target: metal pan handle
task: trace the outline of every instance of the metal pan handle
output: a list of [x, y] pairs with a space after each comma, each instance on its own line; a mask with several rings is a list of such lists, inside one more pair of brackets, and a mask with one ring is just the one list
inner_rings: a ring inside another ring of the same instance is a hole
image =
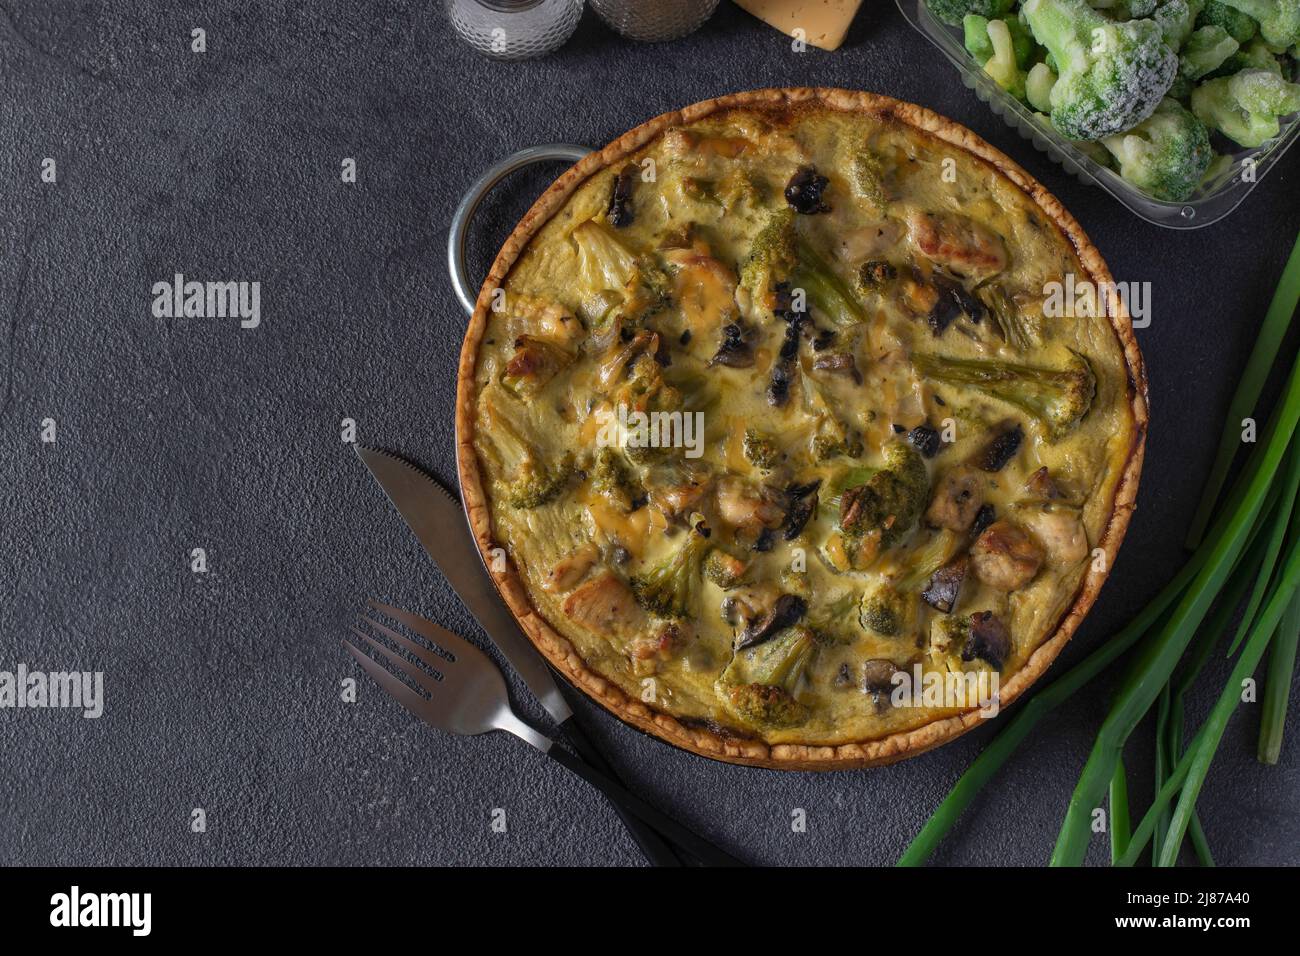
[[482, 200], [498, 182], [515, 170], [537, 162], [560, 160], [576, 162], [592, 151], [580, 145], [556, 143], [530, 147], [516, 152], [485, 171], [470, 187], [457, 207], [451, 221], [448, 238], [447, 259], [449, 273], [456, 295], [468, 315], [474, 314], [478, 286], [471, 283], [468, 278], [465, 251], [468, 228]]

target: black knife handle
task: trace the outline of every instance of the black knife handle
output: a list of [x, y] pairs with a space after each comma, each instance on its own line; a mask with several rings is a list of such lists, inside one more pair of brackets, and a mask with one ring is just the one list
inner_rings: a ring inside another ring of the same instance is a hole
[[726, 853], [644, 801], [610, 778], [594, 768], [580, 757], [558, 747], [553, 747], [547, 752], [550, 757], [601, 791], [621, 813], [626, 810], [648, 824], [706, 865], [734, 867], [745, 866], [742, 862]]
[[[617, 800], [611, 800], [612, 806], [646, 859], [653, 865], [659, 867], [681, 867], [683, 863], [654, 829], [621, 806]], [[618, 777], [598, 749], [586, 734], [575, 715], [560, 724], [559, 729], [562, 737], [588, 765], [612, 780], [618, 781]]]

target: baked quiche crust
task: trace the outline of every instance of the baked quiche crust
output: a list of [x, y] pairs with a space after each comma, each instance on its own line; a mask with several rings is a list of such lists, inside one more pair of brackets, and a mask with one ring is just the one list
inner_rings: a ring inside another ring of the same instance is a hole
[[[466, 333], [459, 362], [456, 425], [457, 456], [461, 489], [472, 532], [490, 568], [501, 566], [485, 472], [476, 443], [479, 398], [478, 366], [489, 327], [494, 290], [501, 288], [530, 242], [590, 178], [624, 164], [628, 158], [666, 132], [738, 109], [758, 109], [767, 117], [796, 116], [813, 109], [865, 115], [883, 122], [897, 122], [950, 149], [964, 163], [973, 163], [1014, 185], [1057, 230], [1076, 256], [1086, 278], [1100, 288], [1114, 288], [1108, 268], [1079, 225], [1055, 197], [1006, 156], [963, 127], [921, 107], [871, 93], [824, 88], [760, 89], [709, 100], [651, 119], [576, 164], [555, 181], [526, 214], [504, 244], [483, 284]], [[686, 720], [637, 699], [589, 665], [570, 640], [557, 631], [535, 605], [519, 569], [510, 560], [492, 575], [501, 595], [527, 635], [554, 667], [618, 718], [675, 746], [718, 760], [768, 768], [810, 770], [858, 768], [886, 764], [917, 754], [955, 738], [984, 719], [976, 707], [874, 739], [828, 744], [768, 741], [706, 721]], [[1134, 506], [1142, 464], [1148, 417], [1145, 371], [1126, 308], [1117, 300], [1107, 316], [1127, 374], [1121, 387], [1131, 426], [1126, 456], [1109, 467], [1118, 471], [1100, 534], [1088, 543], [1094, 558], [1104, 552], [1104, 559], [1088, 561], [1072, 600], [1033, 651], [999, 688], [1000, 707], [1010, 705], [1049, 667], [1091, 607], [1114, 562]]]

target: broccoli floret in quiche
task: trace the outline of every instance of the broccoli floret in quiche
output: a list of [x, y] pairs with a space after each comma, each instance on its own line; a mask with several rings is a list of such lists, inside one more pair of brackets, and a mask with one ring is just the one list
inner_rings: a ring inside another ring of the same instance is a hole
[[795, 212], [787, 208], [775, 212], [755, 237], [740, 273], [740, 287], [745, 290], [754, 306], [768, 313], [778, 307], [778, 289], [787, 290], [797, 306], [801, 292], [805, 306], [837, 325], [851, 325], [865, 321], [866, 314], [849, 288], [824, 259], [798, 231]]
[[645, 491], [623, 454], [614, 447], [603, 447], [597, 453], [591, 472], [592, 489], [601, 496], [615, 509], [622, 512], [631, 512], [644, 500]]
[[997, 360], [944, 358], [940, 356], [919, 354], [913, 356], [913, 362], [920, 372], [933, 381], [974, 388], [990, 396], [1019, 408], [1040, 422], [1054, 441], [1072, 429], [1089, 411], [1096, 391], [1096, 379], [1086, 359], [1072, 351], [1069, 363], [1061, 369], [1025, 365]]
[[715, 689], [724, 707], [743, 724], [759, 727], [784, 727], [801, 723], [807, 716], [807, 708], [795, 698], [795, 692], [815, 652], [816, 642], [812, 630], [805, 626], [797, 625], [780, 631], [764, 642], [736, 653], [716, 684]]
[[756, 468], [763, 472], [768, 472], [774, 469], [779, 463], [783, 456], [774, 440], [766, 435], [753, 428], [748, 428], [745, 433], [742, 440], [743, 452], [747, 461]]
[[686, 535], [685, 541], [662, 563], [634, 576], [630, 582], [635, 599], [643, 608], [662, 617], [685, 618], [691, 615], [699, 593], [704, 563], [710, 547], [708, 527], [701, 520], [694, 523]]
[[896, 440], [884, 448], [884, 467], [861, 484], [844, 490], [840, 498], [840, 528], [847, 535], [854, 537], [870, 534], [878, 536], [881, 549], [892, 546], [914, 527], [928, 500], [929, 476], [922, 456], [909, 444]]
[[579, 255], [575, 287], [580, 303], [578, 312], [591, 326], [602, 326], [616, 314], [636, 321], [664, 306], [668, 299], [671, 281], [651, 255], [638, 252], [601, 220], [589, 219], [576, 226], [571, 234]]

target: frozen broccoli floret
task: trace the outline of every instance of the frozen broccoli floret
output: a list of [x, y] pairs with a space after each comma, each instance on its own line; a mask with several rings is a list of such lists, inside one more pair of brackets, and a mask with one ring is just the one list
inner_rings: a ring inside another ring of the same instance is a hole
[[1218, 26], [1222, 28], [1240, 44], [1244, 44], [1258, 33], [1258, 24], [1255, 19], [1219, 0], [1207, 0], [1203, 10], [1196, 19], [1196, 26]]
[[1282, 48], [1288, 47], [1300, 42], [1300, 0], [1220, 0], [1223, 4], [1247, 15], [1258, 23], [1260, 35], [1269, 43]]
[[1056, 75], [1044, 61], [1033, 65], [1026, 76], [1025, 83], [1025, 97], [1033, 108], [1043, 113], [1050, 113], [1051, 105], [1050, 98], [1051, 90], [1057, 79]]
[[929, 490], [929, 476], [923, 459], [919, 452], [909, 444], [896, 441], [888, 444], [884, 450], [884, 467], [874, 473], [862, 484], [846, 488], [840, 495], [840, 528], [846, 535], [857, 537], [867, 534], [878, 534], [881, 548], [888, 548], [902, 538], [915, 524], [926, 504]]
[[1272, 52], [1264, 41], [1257, 37], [1246, 44], [1226, 60], [1218, 69], [1209, 74], [1210, 78], [1230, 76], [1247, 69], [1260, 69], [1274, 74], [1280, 78], [1285, 78], [1281, 61]]
[[990, 20], [982, 16], [970, 15], [963, 20], [964, 40], [967, 49], [999, 86], [1021, 99], [1025, 96], [1025, 71], [1031, 64], [1036, 44], [1025, 26], [1016, 18]]
[[710, 530], [699, 520], [687, 533], [686, 540], [661, 564], [633, 577], [630, 582], [635, 599], [643, 608], [662, 617], [683, 618], [690, 616], [699, 592], [704, 562], [709, 549]]
[[1278, 135], [1280, 130], [1279, 117], [1300, 111], [1300, 85], [1287, 82], [1277, 75], [1266, 70], [1245, 70], [1230, 77], [1222, 77], [1204, 82], [1191, 94], [1192, 109], [1198, 119], [1244, 147], [1256, 147]]
[[926, 4], [936, 18], [951, 26], [961, 25], [965, 16], [973, 14], [989, 18], [1000, 17], [1008, 13], [1014, 5], [1015, 0], [926, 0]]
[[1002, 88], [1019, 99], [1025, 99], [1025, 73], [1019, 64], [1014, 38], [1008, 23], [1017, 21], [992, 20], [988, 22], [987, 30], [994, 54], [984, 63], [984, 70]]
[[1193, 193], [1201, 181], [1213, 157], [1213, 152], [1206, 128], [1195, 116], [1172, 99], [1166, 99], [1149, 118], [1127, 132], [1106, 138], [1102, 142], [1118, 161], [1121, 176], [1158, 199], [1173, 202], [1183, 201]]
[[618, 511], [631, 512], [644, 500], [645, 492], [622, 453], [613, 447], [603, 447], [597, 454], [592, 471], [592, 489], [602, 496]]
[[1089, 411], [1096, 387], [1095, 377], [1085, 358], [1071, 352], [1071, 360], [1066, 367], [1058, 369], [1024, 365], [996, 360], [960, 359], [921, 354], [913, 355], [913, 361], [921, 375], [936, 381], [956, 385], [973, 386], [988, 395], [1021, 409], [1039, 422], [1052, 440], [1060, 438], [1077, 424]]
[[1151, 16], [1157, 6], [1157, 0], [1088, 0], [1090, 7], [1105, 11], [1116, 19], [1124, 20], [1146, 18]]
[[1150, 16], [1161, 28], [1164, 41], [1171, 50], [1178, 51], [1192, 31], [1203, 0], [1164, 0]]
[[962, 20], [963, 32], [963, 43], [969, 54], [982, 66], [993, 56], [994, 52], [993, 46], [988, 34], [989, 21], [987, 17], [970, 14]]
[[1189, 37], [1180, 55], [1179, 75], [1191, 80], [1196, 80], [1212, 72], [1238, 50], [1239, 44], [1222, 26], [1208, 25], [1197, 28]]
[[740, 283], [756, 305], [769, 311], [776, 307], [778, 286], [788, 291], [792, 297], [802, 291], [805, 302], [837, 325], [855, 324], [865, 320], [865, 313], [847, 286], [813, 248], [798, 234], [793, 210], [784, 209], [775, 213], [755, 238], [748, 256], [741, 270]]
[[1152, 20], [1113, 21], [1089, 7], [1084, 0], [1026, 0], [1021, 10], [1035, 38], [1052, 54], [1059, 76], [1051, 91], [1051, 121], [1064, 135], [1077, 140], [1094, 140], [1131, 128], [1151, 114], [1174, 82], [1178, 65], [1177, 56], [1164, 44], [1161, 26]]
[[793, 696], [816, 649], [814, 633], [808, 627], [796, 625], [777, 632], [764, 643], [737, 652], [714, 686], [721, 701], [730, 712], [747, 725], [779, 727], [795, 725], [806, 718], [808, 709]]

